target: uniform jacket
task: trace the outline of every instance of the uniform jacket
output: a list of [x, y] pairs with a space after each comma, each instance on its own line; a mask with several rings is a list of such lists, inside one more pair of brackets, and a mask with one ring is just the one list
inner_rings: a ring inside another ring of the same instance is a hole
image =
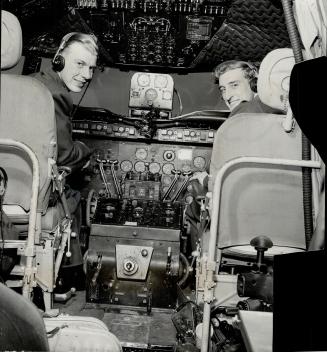
[[229, 117], [242, 113], [264, 113], [277, 114], [281, 114], [282, 112], [269, 106], [265, 104], [259, 99], [258, 95], [257, 95], [250, 101], [243, 101], [237, 106], [233, 109], [229, 115]]
[[74, 170], [82, 167], [87, 161], [92, 151], [83, 143], [79, 141], [73, 141], [72, 134], [72, 125], [71, 116], [73, 109], [73, 101], [68, 90], [55, 71], [54, 72], [51, 67], [35, 74], [32, 76], [42, 82], [50, 91], [54, 99], [57, 133], [58, 155], [57, 164], [60, 166], [69, 166]]

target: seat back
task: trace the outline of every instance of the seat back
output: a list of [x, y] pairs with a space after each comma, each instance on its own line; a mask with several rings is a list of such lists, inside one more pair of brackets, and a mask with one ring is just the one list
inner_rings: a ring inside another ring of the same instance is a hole
[[30, 351], [49, 351], [49, 346], [44, 322], [40, 313], [34, 304], [22, 296], [0, 283], [0, 294], [1, 298], [0, 303], [0, 342], [1, 350], [11, 350], [21, 351], [25, 350]]
[[[233, 254], [246, 255], [255, 255], [257, 251], [248, 244], [255, 236], [264, 235], [271, 239], [274, 246], [266, 252], [268, 256], [306, 248], [305, 240], [302, 189], [302, 172], [300, 167], [280, 165], [269, 165], [247, 163], [235, 165], [227, 171], [222, 184], [221, 198], [218, 223], [218, 247]], [[218, 129], [213, 147], [210, 170], [213, 181], [218, 171], [226, 162], [239, 157], [254, 157], [301, 160], [301, 131], [296, 124], [291, 132], [286, 133], [283, 126], [287, 115], [243, 113], [230, 118]], [[268, 54], [261, 64], [258, 80], [258, 92], [261, 99], [266, 104], [284, 111], [287, 107], [288, 80], [294, 63], [293, 55], [290, 49], [283, 49], [275, 55]]]
[[[255, 251], [249, 246], [250, 240], [259, 235], [267, 236], [273, 241], [274, 246], [267, 254], [276, 252], [281, 253], [288, 251], [285, 247], [305, 249], [305, 240], [303, 216], [302, 191], [302, 177], [301, 168], [288, 166], [271, 166], [251, 164], [243, 164], [234, 166], [227, 174], [223, 182], [219, 218], [219, 228], [218, 247], [223, 248], [243, 245], [246, 253]], [[211, 173], [214, 174], [228, 161], [238, 157], [245, 156], [301, 160], [301, 132], [297, 125], [292, 133], [288, 134], [283, 131], [282, 124], [284, 116], [268, 114], [241, 114], [234, 116], [225, 122], [218, 131], [214, 144], [211, 165]], [[236, 250], [242, 253], [242, 247]]]
[[[62, 255], [55, 255], [55, 249], [52, 244], [57, 242], [64, 252], [68, 236], [70, 236], [70, 226], [62, 227], [65, 236], [60, 236], [58, 220], [51, 229], [44, 227], [41, 218], [49, 218], [42, 215], [54, 212], [47, 212], [50, 194], [53, 186], [52, 175], [55, 169], [55, 162], [57, 154], [56, 131], [54, 102], [51, 93], [44, 85], [32, 77], [10, 74], [2, 70], [1, 75], [0, 139], [0, 165], [6, 172], [8, 180], [2, 203], [4, 212], [9, 219], [8, 223], [12, 222], [21, 233], [27, 233], [27, 238], [16, 240], [5, 240], [4, 249], [15, 248], [20, 259], [10, 273], [11, 277], [6, 283], [10, 287], [22, 287], [23, 296], [30, 299], [33, 288], [36, 284], [40, 285], [47, 295], [46, 306], [51, 308], [50, 296], [54, 286], [54, 282], [61, 262]], [[16, 16], [2, 10], [2, 27], [1, 62], [5, 63], [5, 68], [10, 68], [18, 62], [21, 50], [15, 49], [15, 45], [21, 46], [21, 28]], [[62, 238], [62, 242], [53, 240], [54, 235]], [[24, 276], [25, 280], [16, 280], [20, 276]]]
[[[46, 211], [51, 188], [51, 170], [50, 165], [55, 161], [57, 153], [56, 138], [56, 129], [53, 98], [47, 88], [41, 83], [32, 77], [7, 74], [2, 69], [1, 74], [1, 96], [0, 119], [0, 138], [8, 138], [22, 142], [31, 148], [38, 158], [40, 169], [40, 180], [38, 200], [38, 211], [42, 213]], [[31, 196], [32, 170], [31, 163], [24, 153], [16, 148], [1, 148], [0, 155], [1, 165], [6, 171], [8, 175], [8, 187], [4, 199], [4, 205], [19, 205], [25, 212], [29, 211]], [[14, 42], [21, 33], [19, 22], [11, 21], [9, 36], [3, 35], [1, 49], [1, 62], [5, 64], [4, 68], [8, 68], [18, 62], [22, 50], [14, 50]], [[2, 33], [7, 29], [8, 16], [12, 15], [3, 10], [3, 26]], [[15, 43], [21, 47], [21, 38]]]

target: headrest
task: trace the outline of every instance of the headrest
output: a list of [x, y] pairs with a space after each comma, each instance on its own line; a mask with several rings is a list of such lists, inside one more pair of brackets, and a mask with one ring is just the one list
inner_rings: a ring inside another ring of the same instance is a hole
[[259, 97], [263, 103], [273, 108], [281, 110], [286, 112], [288, 108], [288, 97], [291, 72], [295, 62], [293, 50], [289, 48], [279, 48], [281, 49], [276, 49], [268, 53], [264, 58], [260, 65], [257, 84], [257, 88]]
[[1, 69], [8, 69], [16, 65], [21, 57], [22, 51], [22, 33], [21, 26], [16, 16], [6, 11], [1, 10]]

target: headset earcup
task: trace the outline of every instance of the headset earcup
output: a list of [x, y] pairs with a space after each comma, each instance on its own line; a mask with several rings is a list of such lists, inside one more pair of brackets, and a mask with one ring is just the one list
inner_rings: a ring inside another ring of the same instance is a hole
[[58, 72], [62, 71], [65, 65], [65, 60], [63, 56], [59, 54], [60, 55], [56, 55], [52, 62], [52, 66], [54, 71]]
[[250, 80], [250, 87], [252, 91], [257, 92], [257, 78], [256, 76], [254, 77]]

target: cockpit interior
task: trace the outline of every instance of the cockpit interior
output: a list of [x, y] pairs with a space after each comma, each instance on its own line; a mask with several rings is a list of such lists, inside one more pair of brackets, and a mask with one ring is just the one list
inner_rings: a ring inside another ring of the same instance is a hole
[[[315, 116], [325, 98], [319, 89], [319, 102], [305, 101], [314, 82], [308, 70], [324, 77], [327, 70], [327, 5], [323, 0], [169, 0], [2, 0], [1, 22], [0, 198], [0, 350], [30, 351], [187, 352], [281, 352], [327, 350], [324, 326], [315, 317], [326, 312], [323, 273], [325, 254], [325, 155], [321, 147], [323, 135]], [[78, 92], [65, 90], [72, 102], [72, 110], [62, 136], [58, 112], [67, 102], [34, 75], [53, 69], [56, 77], [62, 79], [61, 70], [54, 70], [54, 60], [77, 32], [96, 36], [98, 49], [97, 62], [92, 75]], [[267, 110], [252, 111], [250, 107], [233, 114], [229, 100], [224, 99], [225, 88], [215, 75], [217, 65], [230, 60], [244, 62], [255, 71], [254, 96]], [[83, 165], [66, 165], [59, 160], [61, 136], [90, 150]]]

